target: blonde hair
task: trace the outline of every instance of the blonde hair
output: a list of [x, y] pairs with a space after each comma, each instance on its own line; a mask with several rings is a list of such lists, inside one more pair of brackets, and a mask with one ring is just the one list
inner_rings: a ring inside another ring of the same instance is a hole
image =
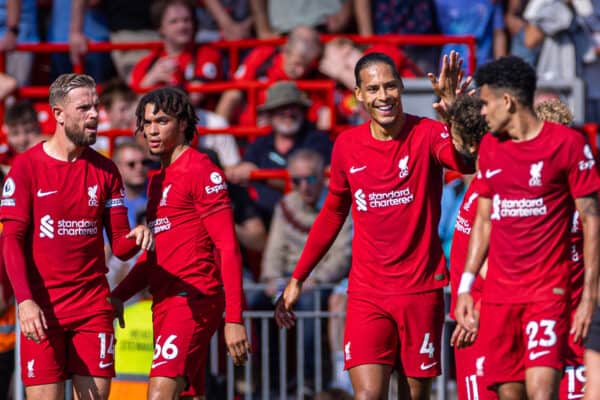
[[557, 123], [565, 125], [571, 125], [573, 122], [573, 116], [568, 106], [559, 100], [555, 99], [550, 100], [546, 100], [539, 103], [535, 106], [535, 112], [539, 120]]
[[63, 103], [69, 92], [78, 88], [88, 88], [95, 89], [96, 84], [93, 78], [89, 75], [71, 73], [60, 75], [51, 85], [49, 91], [49, 102], [52, 107], [59, 103]]

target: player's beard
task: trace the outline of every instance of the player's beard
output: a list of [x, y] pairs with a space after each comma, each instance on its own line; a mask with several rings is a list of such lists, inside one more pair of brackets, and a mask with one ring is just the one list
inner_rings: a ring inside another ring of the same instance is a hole
[[96, 134], [88, 136], [85, 135], [85, 125], [83, 129], [81, 129], [75, 125], [65, 125], [65, 133], [71, 142], [77, 146], [82, 146], [80, 147], [92, 145], [96, 142]]

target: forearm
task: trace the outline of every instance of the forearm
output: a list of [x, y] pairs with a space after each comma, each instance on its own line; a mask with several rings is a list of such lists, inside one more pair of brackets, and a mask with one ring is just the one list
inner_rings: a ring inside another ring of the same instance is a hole
[[231, 121], [234, 109], [240, 104], [243, 98], [243, 93], [239, 90], [235, 89], [231, 89], [224, 92], [215, 110], [216, 113], [222, 116], [229, 121]]
[[126, 211], [119, 209], [113, 208], [108, 211], [109, 215], [109, 222], [107, 226], [107, 231], [113, 254], [118, 258], [125, 261], [134, 256], [140, 249], [135, 240], [126, 238], [126, 235], [130, 232], [130, 228]]
[[226, 299], [225, 322], [243, 323], [242, 313], [243, 305], [242, 272], [242, 266], [241, 255], [235, 233], [232, 212], [230, 208], [226, 208], [204, 217], [203, 221], [219, 255], [221, 266], [221, 275], [225, 292]]
[[20, 19], [21, 5], [21, 0], [7, 0], [6, 9], [6, 27], [18, 27]]
[[204, 0], [204, 4], [206, 8], [211, 15], [217, 23], [220, 29], [222, 29], [227, 26], [233, 22], [230, 16], [219, 0]]
[[83, 27], [85, 11], [88, 5], [88, 0], [72, 0], [71, 13], [70, 32], [71, 34], [76, 33], [83, 33]]
[[266, 0], [250, 0], [251, 10], [255, 25], [256, 33], [259, 38], [263, 37], [268, 36], [272, 29], [269, 22], [267, 8], [266, 4]]
[[373, 35], [372, 19], [371, 10], [370, 0], [354, 0], [354, 13], [358, 27], [358, 34], [365, 36], [369, 36]]
[[491, 223], [480, 218], [477, 218], [474, 224], [469, 242], [469, 247], [464, 269], [464, 273], [470, 273], [476, 276], [480, 271], [487, 257], [491, 227]]
[[497, 59], [506, 55], [507, 55], [508, 51], [507, 38], [504, 29], [498, 29], [494, 31], [493, 38], [493, 47], [494, 59]]
[[587, 300], [596, 301], [598, 294], [600, 263], [600, 215], [598, 209], [597, 196], [581, 199], [577, 199], [576, 202], [581, 219], [584, 239], [583, 249], [584, 257], [584, 281], [583, 286], [582, 299]]
[[349, 196], [345, 195], [337, 195], [330, 192], [326, 199], [322, 209], [315, 220], [308, 237], [304, 249], [292, 277], [300, 281], [304, 281], [331, 246], [343, 225], [351, 206], [351, 200]]
[[2, 237], [3, 244], [2, 250], [8, 276], [11, 282], [14, 292], [17, 303], [33, 298], [27, 275], [27, 266], [25, 258], [25, 251], [24, 246], [27, 227], [25, 223], [13, 220], [4, 221]]
[[112, 296], [117, 298], [124, 302], [126, 301], [148, 286], [148, 272], [149, 265], [147, 259], [146, 253], [144, 253], [129, 272], [126, 276], [112, 292]]

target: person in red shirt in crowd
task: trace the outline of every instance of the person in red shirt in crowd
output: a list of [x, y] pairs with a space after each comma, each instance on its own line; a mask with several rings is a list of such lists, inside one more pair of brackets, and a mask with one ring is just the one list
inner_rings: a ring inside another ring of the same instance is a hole
[[[489, 266], [482, 294], [481, 313], [481, 337], [488, 351], [483, 366], [486, 386], [494, 388], [501, 399], [524, 398], [557, 399], [570, 326], [575, 343], [586, 337], [597, 299], [600, 242], [600, 222], [597, 193], [600, 188], [600, 181], [591, 150], [583, 135], [564, 126], [538, 120], [533, 109], [533, 99], [536, 83], [536, 72], [519, 57], [509, 56], [484, 65], [476, 71], [475, 80], [481, 88], [482, 112], [493, 135], [485, 135], [480, 146], [478, 184], [479, 200], [464, 269], [458, 287], [455, 315], [459, 324], [471, 335], [477, 333], [472, 292], [472, 285], [486, 257]], [[570, 298], [569, 229], [573, 213], [573, 197], [583, 225], [585, 274], [581, 298], [571, 325], [569, 307]]]
[[114, 303], [120, 305], [138, 291], [148, 286], [153, 297], [153, 322], [155, 350], [150, 376], [148, 399], [170, 399], [179, 396], [203, 396], [206, 361], [211, 338], [220, 324], [225, 309], [225, 339], [228, 351], [236, 365], [246, 362], [250, 347], [242, 317], [242, 269], [240, 252], [235, 233], [232, 209], [223, 172], [211, 162], [208, 156], [189, 146], [195, 134], [196, 114], [185, 92], [174, 88], [162, 88], [151, 91], [141, 98], [136, 111], [137, 129], [143, 133], [151, 153], [160, 157], [162, 169], [150, 177], [147, 213], [148, 224], [156, 236], [156, 251], [146, 253], [112, 294]]
[[15, 156], [25, 151], [42, 140], [41, 129], [38, 119], [38, 115], [31, 102], [27, 101], [18, 101], [7, 108], [4, 117], [4, 124], [3, 128], [5, 132], [7, 144], [6, 151], [0, 153], [0, 165], [9, 166], [13, 163]]
[[[222, 58], [219, 51], [207, 45], [196, 45], [193, 40], [196, 31], [195, 8], [195, 2], [188, 0], [159, 0], [152, 3], [150, 12], [152, 20], [157, 27], [163, 41], [163, 47], [153, 51], [138, 62], [131, 71], [130, 80], [131, 87], [136, 90], [162, 85], [176, 86], [186, 83], [197, 83], [218, 81], [223, 79]], [[192, 93], [191, 98], [195, 106], [202, 104], [204, 108], [214, 109], [216, 102], [211, 96], [205, 96], [199, 93]]]
[[[448, 275], [437, 229], [439, 221], [443, 167], [467, 173], [472, 171], [455, 149], [446, 126], [436, 121], [403, 113], [401, 98], [403, 84], [393, 61], [383, 53], [372, 53], [361, 58], [355, 66], [356, 96], [368, 110], [372, 120], [338, 135], [333, 148], [329, 193], [308, 237], [306, 245], [291, 279], [276, 306], [275, 317], [280, 326], [291, 328], [295, 320], [292, 308], [301, 293], [303, 282], [333, 241], [351, 208], [354, 225], [352, 265], [349, 278], [347, 316], [344, 343], [345, 367], [349, 372], [356, 399], [380, 399], [386, 397], [392, 370], [398, 365], [401, 398], [430, 399], [432, 377], [441, 374], [440, 355], [441, 334], [444, 318], [443, 288], [448, 282]], [[454, 52], [444, 62], [440, 79], [434, 82], [447, 105], [453, 101], [461, 64]]]
[[56, 122], [56, 129], [53, 136], [17, 157], [3, 186], [0, 215], [3, 225], [3, 255], [17, 302], [21, 331], [21, 375], [28, 399], [64, 399], [64, 380], [71, 378], [78, 398], [107, 399], [114, 370], [113, 308], [107, 299], [110, 294], [105, 272], [103, 229], [105, 228], [114, 254], [123, 259], [131, 258], [141, 248], [150, 249], [154, 242], [148, 227], [139, 226], [130, 231], [120, 175], [115, 165], [89, 147], [95, 142], [98, 119], [98, 99], [94, 80], [87, 75], [67, 74], [58, 77], [51, 85], [49, 99]]
[[[280, 48], [273, 46], [259, 46], [251, 51], [238, 68], [233, 78], [235, 82], [253, 80], [269, 83], [286, 80], [314, 79], [319, 77], [318, 68], [318, 60], [321, 53], [321, 45], [318, 33], [312, 28], [301, 26], [291, 31], [284, 46]], [[215, 111], [232, 123], [238, 123], [242, 125], [255, 125], [250, 115], [250, 111], [246, 106], [242, 107], [244, 100], [244, 90], [232, 89], [224, 92]], [[323, 95], [315, 92], [309, 97], [313, 104], [309, 111], [309, 121], [317, 122], [324, 104]], [[260, 92], [257, 104], [262, 104], [265, 100], [265, 92]], [[321, 125], [317, 123], [317, 127], [321, 129]]]

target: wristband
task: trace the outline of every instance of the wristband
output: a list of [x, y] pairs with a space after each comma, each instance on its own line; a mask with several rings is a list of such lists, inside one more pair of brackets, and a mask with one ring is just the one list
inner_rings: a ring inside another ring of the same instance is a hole
[[475, 274], [474, 274], [470, 272], [463, 272], [458, 289], [457, 294], [459, 295], [465, 293], [470, 293], [472, 287], [475, 280]]

